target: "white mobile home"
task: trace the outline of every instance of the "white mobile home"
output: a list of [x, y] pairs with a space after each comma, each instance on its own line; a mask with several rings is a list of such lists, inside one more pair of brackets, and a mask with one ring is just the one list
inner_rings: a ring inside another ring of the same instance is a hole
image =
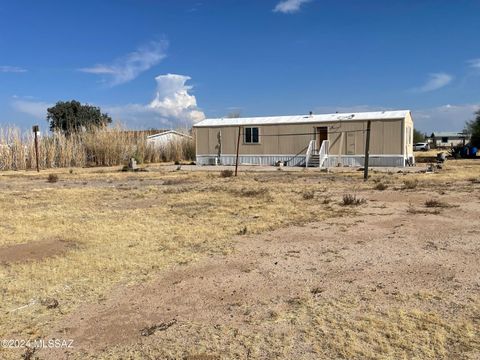
[[430, 136], [429, 141], [434, 147], [451, 147], [455, 146], [464, 145], [470, 141], [471, 135], [466, 133], [460, 132], [435, 132]]
[[194, 134], [196, 138], [196, 158], [199, 165], [215, 164], [234, 165], [238, 142], [239, 164], [273, 165], [281, 161], [290, 166], [318, 166], [322, 167], [343, 166], [363, 166], [364, 160], [367, 126], [371, 122], [370, 141], [370, 166], [392, 166], [401, 167], [414, 162], [413, 151], [413, 123], [411, 112], [407, 110], [389, 111], [332, 114], [264, 117], [206, 119], [194, 125]]

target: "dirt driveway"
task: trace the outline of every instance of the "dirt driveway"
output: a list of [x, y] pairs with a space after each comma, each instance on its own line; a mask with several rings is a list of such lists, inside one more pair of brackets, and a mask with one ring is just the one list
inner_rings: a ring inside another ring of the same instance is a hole
[[426, 208], [423, 203], [431, 196], [429, 192], [409, 192], [388, 191], [367, 194], [368, 203], [357, 208], [357, 214], [339, 217], [298, 227], [291, 227], [255, 236], [236, 236], [234, 253], [209, 257], [190, 265], [178, 265], [160, 273], [155, 281], [128, 286], [120, 286], [103, 301], [83, 306], [59, 324], [52, 336], [64, 339], [74, 339], [74, 349], [36, 353], [41, 358], [83, 358], [182, 359], [251, 359], [284, 358], [306, 359], [365, 358], [471, 359], [480, 358], [480, 281], [478, 267], [480, 248], [480, 212], [478, 192], [444, 192], [440, 197], [444, 208]]

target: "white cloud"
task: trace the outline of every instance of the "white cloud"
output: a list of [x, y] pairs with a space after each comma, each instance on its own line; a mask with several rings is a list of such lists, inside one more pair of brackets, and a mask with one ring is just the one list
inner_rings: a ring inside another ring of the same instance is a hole
[[17, 111], [31, 116], [40, 119], [45, 119], [47, 114], [47, 108], [48, 108], [54, 105], [45, 102], [20, 99], [13, 97], [16, 99], [12, 103], [12, 107]]
[[[480, 102], [476, 104], [450, 104], [427, 108], [411, 108], [412, 114], [414, 121], [414, 126], [421, 131], [429, 134], [440, 131], [462, 131], [465, 125], [465, 122], [474, 118], [474, 112], [480, 109]], [[389, 110], [393, 110], [396, 108], [368, 105], [354, 105], [350, 106], [323, 106], [314, 108], [314, 112], [319, 114], [323, 113], [346, 112], [363, 112]], [[401, 106], [402, 109], [409, 109], [409, 106]]]
[[197, 110], [197, 104], [195, 96], [189, 94], [188, 91], [192, 89], [192, 87], [185, 84], [191, 77], [175, 74], [159, 75], [155, 78], [157, 82], [157, 91], [154, 100], [149, 104], [149, 108], [167, 117], [188, 120], [192, 122], [196, 122], [205, 118], [203, 112]]
[[3, 65], [4, 66], [0, 66], [0, 73], [22, 73], [27, 72], [27, 70], [23, 68], [15, 66], [11, 66]]
[[469, 64], [469, 67], [480, 70], [480, 58], [476, 58], [478, 59], [473, 59], [466, 62]]
[[151, 68], [159, 63], [166, 57], [166, 50], [168, 46], [168, 42], [165, 39], [160, 41], [153, 41], [148, 44], [137, 49], [137, 50], [117, 59], [111, 65], [103, 64], [98, 64], [94, 66], [78, 69], [82, 72], [104, 76], [104, 80], [112, 86], [118, 85], [133, 80], [143, 72]]
[[279, 12], [287, 14], [288, 13], [294, 13], [299, 11], [301, 6], [306, 3], [310, 2], [312, 0], [282, 0], [277, 4], [273, 10], [275, 12]]
[[436, 131], [459, 131], [463, 130], [466, 121], [474, 119], [474, 112], [480, 109], [480, 103], [476, 104], [459, 104], [455, 105], [449, 104], [431, 108], [425, 108], [412, 111], [415, 124], [415, 127], [429, 134]]
[[196, 97], [188, 93], [193, 87], [185, 84], [191, 77], [175, 74], [158, 75], [155, 79], [157, 83], [157, 89], [154, 99], [148, 104], [131, 104], [120, 106], [106, 107], [105, 110], [115, 119], [125, 123], [130, 127], [135, 128], [169, 128], [190, 127], [192, 124], [205, 118], [205, 114], [197, 107]]
[[431, 73], [433, 74], [429, 74], [429, 77], [425, 84], [419, 87], [415, 88], [412, 89], [413, 92], [418, 92], [422, 93], [437, 90], [447, 85], [453, 80], [453, 76], [450, 75], [445, 73]]

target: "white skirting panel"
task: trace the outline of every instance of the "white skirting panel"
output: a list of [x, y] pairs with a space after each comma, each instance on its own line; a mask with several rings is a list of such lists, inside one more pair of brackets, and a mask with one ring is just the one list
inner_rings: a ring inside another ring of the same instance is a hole
[[[287, 162], [286, 165], [289, 166], [297, 166], [305, 163], [305, 155], [292, 155], [287, 154], [283, 155], [239, 155], [239, 164], [244, 165], [262, 165], [271, 166], [275, 165], [279, 161], [283, 162]], [[217, 156], [213, 155], [196, 155], [196, 161], [197, 165], [215, 165]], [[236, 159], [236, 155], [223, 155], [220, 156], [218, 165], [235, 165]]]
[[[335, 155], [330, 155], [326, 161], [325, 167], [333, 167], [339, 166], [364, 167], [364, 155], [345, 155], [341, 156]], [[369, 167], [405, 167], [405, 159], [403, 155], [370, 155], [369, 160]]]
[[[286, 162], [287, 166], [305, 166], [305, 155], [287, 155], [239, 155], [239, 164], [244, 165], [257, 165], [274, 166], [278, 161]], [[335, 167], [339, 166], [364, 167], [364, 155], [345, 155], [341, 156], [335, 155], [329, 155], [324, 164], [324, 167]], [[405, 167], [405, 157], [402, 155], [370, 155], [369, 162], [369, 166], [374, 167]], [[213, 155], [196, 155], [196, 161], [197, 165], [215, 165], [217, 156]], [[218, 165], [235, 165], [235, 155], [222, 155], [219, 159]]]

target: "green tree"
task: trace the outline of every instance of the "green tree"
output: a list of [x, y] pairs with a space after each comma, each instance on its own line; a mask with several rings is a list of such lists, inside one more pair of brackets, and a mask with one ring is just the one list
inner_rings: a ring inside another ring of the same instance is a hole
[[471, 140], [470, 142], [473, 146], [480, 147], [480, 108], [479, 110], [475, 112], [475, 119], [470, 121], [467, 121], [466, 126], [466, 131], [471, 134]]
[[61, 101], [57, 102], [55, 106], [47, 109], [47, 119], [51, 131], [60, 131], [67, 135], [68, 135], [82, 131], [91, 131], [107, 125], [113, 121], [109, 115], [101, 112], [100, 108], [86, 104], [82, 104], [77, 101], [73, 100], [65, 102]]
[[425, 140], [425, 134], [421, 133], [419, 130], [415, 129], [413, 131], [413, 142], [415, 143], [424, 142]]

